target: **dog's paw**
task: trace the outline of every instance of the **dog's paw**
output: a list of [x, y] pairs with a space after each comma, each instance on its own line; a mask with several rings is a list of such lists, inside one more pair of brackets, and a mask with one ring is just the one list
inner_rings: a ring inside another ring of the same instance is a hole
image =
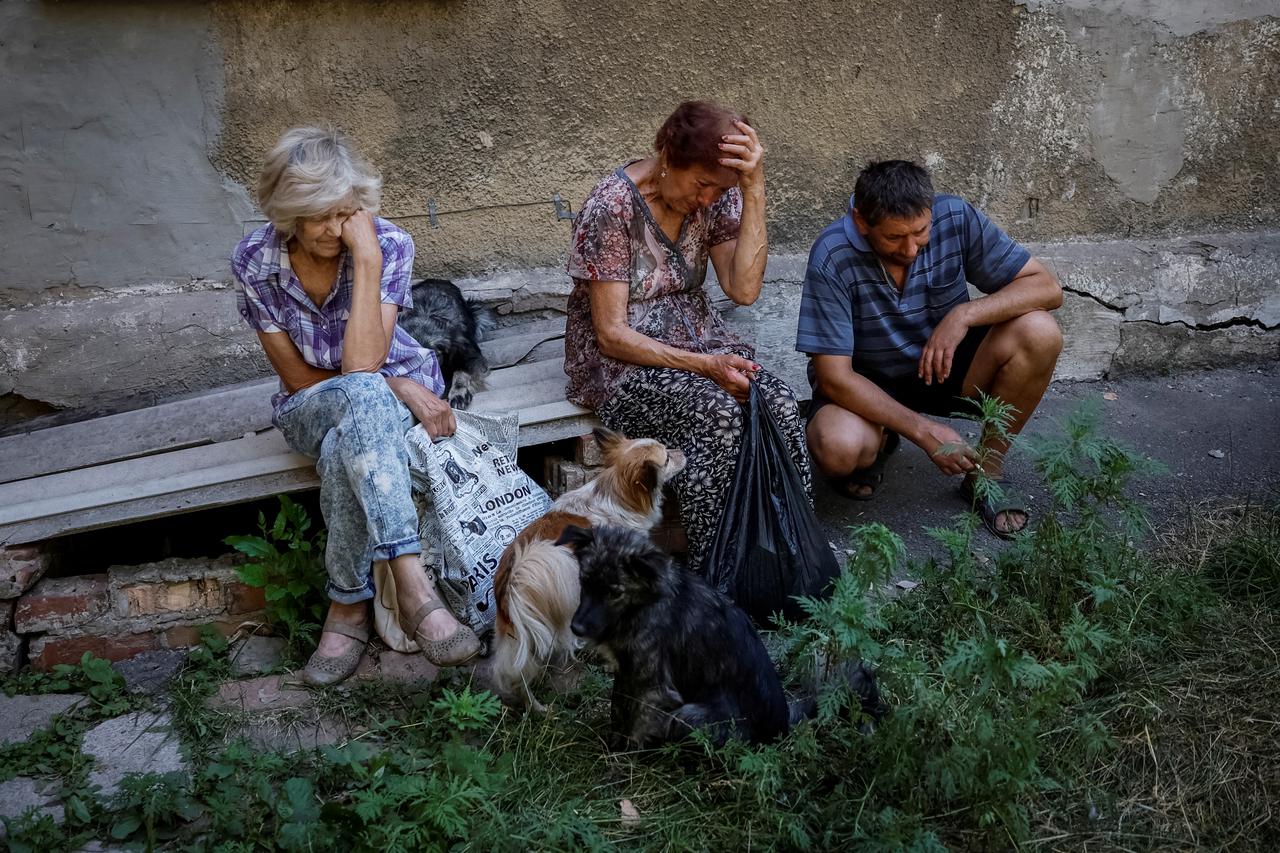
[[467, 409], [473, 401], [475, 393], [482, 388], [481, 382], [469, 372], [460, 370], [454, 374], [453, 380], [449, 392], [449, 402], [451, 407], [455, 409]]

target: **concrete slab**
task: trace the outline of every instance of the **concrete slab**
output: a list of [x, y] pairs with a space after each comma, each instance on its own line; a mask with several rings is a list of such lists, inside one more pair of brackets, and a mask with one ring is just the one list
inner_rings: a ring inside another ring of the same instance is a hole
[[362, 732], [340, 718], [309, 711], [300, 714], [286, 715], [254, 715], [242, 726], [228, 732], [226, 737], [227, 743], [243, 738], [254, 747], [264, 750], [287, 753], [310, 750], [325, 746], [341, 744]]
[[300, 678], [292, 674], [266, 676], [247, 680], [226, 682], [219, 687], [218, 693], [208, 699], [206, 705], [216, 710], [249, 712], [270, 711], [311, 707], [314, 701], [313, 693], [301, 686]]
[[95, 763], [88, 776], [88, 783], [99, 786], [101, 797], [110, 798], [118, 792], [121, 780], [127, 774], [190, 772], [187, 763], [181, 752], [179, 738], [173, 730], [171, 715], [166, 711], [142, 711], [128, 714], [104, 722], [86, 732], [83, 739], [82, 752], [94, 759]]
[[45, 728], [56, 715], [64, 713], [86, 698], [78, 694], [44, 694], [38, 695], [0, 696], [0, 745], [25, 741], [38, 730]]
[[187, 654], [186, 650], [158, 650], [139, 654], [130, 659], [113, 664], [113, 668], [123, 676], [130, 692], [141, 694], [154, 695], [166, 690], [183, 665]]
[[[423, 685], [430, 684], [438, 677], [440, 670], [420, 653], [406, 654], [384, 649], [375, 659], [368, 654], [356, 676], [362, 680], [413, 685]], [[372, 661], [370, 666], [363, 665]]]
[[230, 667], [232, 675], [239, 677], [260, 675], [281, 667], [287, 642], [283, 638], [251, 636], [231, 647], [230, 656]]
[[[49, 815], [60, 825], [64, 819], [64, 813], [60, 802], [56, 796], [56, 784], [25, 777], [19, 777], [0, 783], [0, 817], [17, 818], [33, 808], [38, 809], [40, 813]], [[4, 827], [0, 824], [0, 838], [5, 834]]]

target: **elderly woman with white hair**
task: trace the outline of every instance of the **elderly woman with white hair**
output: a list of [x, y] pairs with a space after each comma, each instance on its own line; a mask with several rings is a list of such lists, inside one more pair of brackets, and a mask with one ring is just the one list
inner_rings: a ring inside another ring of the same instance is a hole
[[382, 182], [337, 131], [297, 127], [285, 133], [267, 159], [258, 183], [258, 203], [270, 222], [241, 240], [232, 257], [240, 314], [255, 331], [281, 383], [273, 402], [273, 421], [294, 450], [317, 459], [322, 512], [329, 532], [325, 557], [331, 603], [319, 642], [302, 675], [311, 684], [332, 684], [355, 672], [371, 632], [372, 562], [389, 560], [405, 630], [437, 666], [457, 665], [477, 655], [482, 646], [473, 632], [454, 618], [421, 568], [417, 519], [411, 493], [404, 433], [417, 420], [434, 436], [452, 434], [456, 425], [448, 404], [440, 398], [444, 387], [436, 356], [396, 325], [399, 308], [410, 306], [414, 247], [410, 235], [377, 216]]

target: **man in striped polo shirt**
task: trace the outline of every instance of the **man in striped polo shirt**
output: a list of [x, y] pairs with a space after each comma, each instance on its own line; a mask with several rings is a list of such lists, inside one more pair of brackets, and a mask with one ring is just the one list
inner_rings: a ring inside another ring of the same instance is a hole
[[[1061, 333], [1049, 312], [1062, 304], [1062, 289], [1051, 272], [966, 200], [934, 192], [928, 173], [915, 163], [899, 160], [871, 163], [859, 174], [848, 213], [822, 231], [810, 252], [802, 296], [796, 349], [810, 355], [809, 376], [813, 391], [807, 437], [813, 461], [843, 495], [860, 500], [870, 499], [882, 480], [885, 463], [903, 435], [922, 448], [944, 474], [963, 476], [961, 491], [971, 502], [978, 455], [951, 426], [933, 418], [975, 409], [960, 398], [975, 398], [981, 391], [1000, 398], [1017, 409], [1009, 431], [1015, 435], [1025, 425], [1046, 390], [1063, 343]], [[1008, 492], [1002, 502], [980, 501], [976, 507], [990, 532], [1006, 538], [1027, 524], [1027, 509]], [[1000, 481], [1007, 441], [984, 435], [986, 474]], [[985, 295], [971, 301], [966, 281]]]

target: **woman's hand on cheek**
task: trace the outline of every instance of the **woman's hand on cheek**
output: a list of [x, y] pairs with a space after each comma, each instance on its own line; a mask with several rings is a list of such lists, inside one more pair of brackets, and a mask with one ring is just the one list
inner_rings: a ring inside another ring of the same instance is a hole
[[349, 216], [342, 224], [341, 239], [356, 260], [366, 260], [381, 259], [381, 249], [378, 239], [373, 215], [365, 209], [359, 209]]

